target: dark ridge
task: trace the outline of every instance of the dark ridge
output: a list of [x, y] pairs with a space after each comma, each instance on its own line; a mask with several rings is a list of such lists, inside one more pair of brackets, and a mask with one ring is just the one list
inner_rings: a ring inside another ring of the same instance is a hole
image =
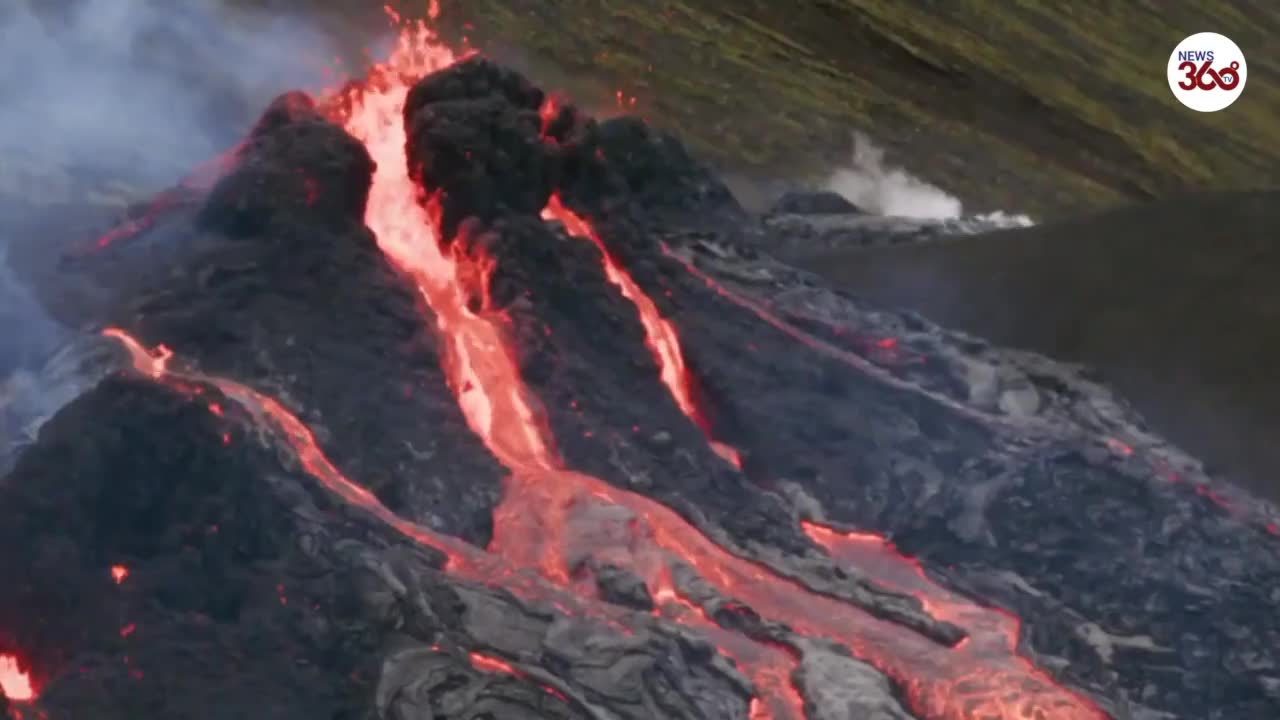
[[342, 224], [362, 224], [374, 164], [363, 145], [320, 115], [313, 100], [303, 92], [292, 92], [275, 99], [261, 117], [238, 154], [238, 166], [214, 187], [200, 212], [199, 225], [237, 238], [261, 233], [281, 215], [306, 215], [310, 221], [331, 226]]

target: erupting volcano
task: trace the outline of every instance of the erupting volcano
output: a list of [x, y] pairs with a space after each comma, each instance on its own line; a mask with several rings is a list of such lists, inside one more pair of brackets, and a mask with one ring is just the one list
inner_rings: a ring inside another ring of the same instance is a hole
[[[768, 259], [745, 229], [753, 221], [677, 142], [630, 117], [597, 122], [480, 55], [450, 51], [424, 23], [405, 25], [391, 56], [360, 81], [317, 101], [295, 93], [276, 101], [211, 182], [182, 186], [198, 203], [156, 203], [151, 216], [106, 234], [79, 263], [89, 278], [106, 256], [126, 266], [162, 246], [176, 258], [170, 272], [142, 273], [81, 319], [124, 347], [130, 365], [58, 415], [5, 481], [1, 542], [32, 541], [40, 552], [4, 555], [1, 569], [19, 591], [0, 600], [0, 644], [31, 654], [31, 673], [0, 654], [0, 682], [9, 700], [45, 703], [70, 715], [122, 695], [181, 714], [166, 677], [212, 677], [201, 693], [251, 674], [270, 686], [228, 693], [227, 713], [272, 696], [277, 717], [495, 718], [678, 718], [966, 720], [1070, 720], [1171, 716], [1241, 718], [1278, 705], [1268, 682], [1223, 681], [1223, 668], [1270, 662], [1271, 621], [1228, 663], [1192, 656], [1181, 680], [1160, 679], [1184, 621], [1205, 636], [1235, 633], [1280, 570], [1273, 543], [1252, 518], [1221, 512], [1204, 482], [1161, 483], [1161, 468], [1200, 478], [1193, 462], [1142, 432], [1121, 404], [1072, 400], [1102, 390], [1049, 363], [1002, 356], [1002, 372], [1038, 379], [1041, 412], [1012, 414], [967, 386], [987, 350], [923, 322], [859, 305]], [[1251, 590], [1181, 558], [1224, 558], [1251, 542]], [[87, 417], [114, 429], [81, 441], [75, 437]], [[60, 609], [59, 622], [21, 620], [38, 606]], [[1192, 620], [1183, 612], [1209, 596], [1214, 612]], [[1109, 452], [1126, 429], [1141, 451]], [[190, 637], [202, 651], [175, 651], [174, 637]], [[928, 360], [904, 365], [888, 356], [908, 351]], [[104, 601], [90, 609], [75, 599], [92, 591]], [[210, 652], [228, 659], [215, 670], [201, 664]], [[1206, 700], [1193, 688], [1231, 687]]]

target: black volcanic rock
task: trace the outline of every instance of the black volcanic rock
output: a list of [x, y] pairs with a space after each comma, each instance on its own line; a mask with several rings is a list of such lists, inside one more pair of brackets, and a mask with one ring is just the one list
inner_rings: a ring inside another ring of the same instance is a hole
[[[144, 231], [76, 262], [72, 279], [99, 287], [103, 301], [63, 309], [86, 329], [111, 324], [173, 351], [173, 376], [113, 375], [57, 414], [0, 484], [0, 587], [0, 650], [30, 658], [50, 717], [337, 718], [748, 718], [753, 702], [790, 698], [757, 664], [779, 659], [811, 719], [883, 717], [929, 719], [921, 688], [958, 708], [989, 700], [1021, 702], [1028, 685], [1061, 682], [1113, 717], [1236, 720], [1277, 714], [1280, 560], [1270, 508], [1231, 494], [1085, 374], [1034, 356], [1010, 352], [835, 292], [760, 253], [754, 226], [717, 181], [673, 140], [630, 118], [597, 123], [564, 106], [544, 123], [542, 93], [508, 70], [474, 58], [417, 83], [406, 106], [407, 164], [425, 193], [443, 201], [443, 237], [463, 257], [488, 260], [487, 293], [468, 308], [500, 319], [527, 395], [562, 467], [502, 468], [465, 420], [442, 367], [445, 343], [421, 294], [384, 256], [362, 219], [372, 166], [363, 148], [298, 95], [274, 103], [215, 188]], [[690, 417], [664, 377], [635, 294], [641, 293], [679, 339], [688, 390], [702, 417]], [[866, 535], [852, 536], [854, 560], [819, 542], [808, 523], [884, 536], [919, 560], [919, 569]], [[600, 245], [538, 215], [553, 195], [591, 224]], [[1018, 613], [1022, 635], [1006, 638], [988, 625], [1013, 621], [987, 604]], [[1030, 673], [1005, 645], [1011, 643], [1044, 674]], [[291, 429], [279, 413], [295, 416], [316, 438]], [[58, 295], [56, 277], [40, 287], [41, 298]], [[111, 566], [128, 566], [129, 576], [116, 585]], [[1007, 672], [1020, 686], [991, 686]], [[717, 444], [739, 451], [740, 469]], [[745, 566], [749, 582], [725, 580]]]
[[769, 210], [769, 214], [829, 215], [860, 214], [865, 212], [838, 193], [831, 191], [790, 191], [782, 194]]
[[[182, 395], [144, 380], [111, 378], [67, 407], [44, 427], [39, 440], [0, 485], [0, 563], [7, 585], [0, 597], [0, 648], [22, 648], [53, 717], [165, 715], [232, 719], [265, 711], [278, 717], [349, 716], [363, 703], [370, 690], [350, 677], [363, 661], [358, 653], [336, 651], [342, 642], [334, 605], [340, 580], [296, 550], [287, 511], [273, 498], [271, 473], [286, 473], [243, 432]], [[113, 578], [112, 567], [127, 567], [128, 575], [118, 585]]]
[[365, 147], [341, 129], [323, 118], [312, 99], [304, 93], [294, 92], [279, 97], [270, 105], [234, 156], [235, 170], [213, 187], [203, 206], [199, 219], [202, 226], [234, 236], [247, 236], [259, 233], [272, 224], [274, 215], [296, 213], [299, 206], [308, 208], [307, 215], [317, 222], [337, 225], [363, 222], [373, 164]]
[[534, 216], [545, 206], [555, 184], [558, 169], [555, 149], [541, 142], [543, 93], [519, 75], [482, 58], [476, 57], [461, 62], [448, 72], [429, 77], [414, 86], [405, 102], [405, 122], [411, 175], [431, 187], [441, 189], [442, 225], [446, 235], [452, 235], [460, 221], [469, 216], [491, 221], [503, 211]]
[[564, 145], [565, 155], [561, 193], [569, 204], [604, 214], [629, 213], [633, 222], [659, 226], [673, 222], [682, 227], [714, 228], [725, 223], [736, 224], [746, 220], [746, 215], [725, 184], [706, 167], [694, 160], [675, 137], [653, 128], [638, 117], [622, 116], [599, 122], [581, 122], [579, 131]]

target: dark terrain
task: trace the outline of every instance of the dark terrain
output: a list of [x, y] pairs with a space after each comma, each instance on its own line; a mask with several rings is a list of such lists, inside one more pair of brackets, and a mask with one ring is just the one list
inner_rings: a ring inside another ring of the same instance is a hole
[[[42, 145], [5, 137], [0, 166], [0, 300], [0, 688], [0, 715], [22, 720], [269, 717], [285, 720], [790, 720], [1274, 720], [1280, 712], [1280, 511], [1229, 478], [1267, 492], [1270, 363], [1272, 193], [1207, 195], [987, 237], [950, 240], [888, 220], [853, 234], [874, 250], [841, 250], [807, 214], [762, 217], [743, 208], [720, 174], [782, 182], [827, 171], [852, 128], [867, 131], [900, 163], [980, 208], [1001, 207], [1053, 217], [1177, 191], [1274, 186], [1276, 64], [1259, 50], [1278, 27], [1274, 12], [1258, 3], [1015, 5], [995, 11], [982, 4], [671, 2], [642, 6], [586, 0], [559, 3], [445, 2], [440, 25], [599, 111], [582, 111], [489, 61], [409, 63], [407, 103], [376, 124], [352, 119], [399, 84], [396, 72], [310, 97], [246, 98], [189, 26], [158, 47], [194, 58], [177, 69], [219, 109], [198, 140], [235, 148], [159, 194], [138, 176], [188, 156], [179, 127], [155, 126], [173, 145], [135, 148], [134, 167], [40, 156]], [[1163, 85], [1166, 48], [1206, 22], [1234, 37], [1250, 56], [1249, 89], [1231, 113], [1183, 114]], [[303, 16], [334, 36], [351, 60], [387, 25], [378, 3], [228, 1], [230, 24]], [[30, 5], [55, 23], [72, 1]], [[798, 193], [791, 209], [833, 199]], [[412, 17], [427, 3], [398, 3]]]
[[1213, 470], [1273, 499], [1280, 496], [1280, 357], [1280, 243], [1280, 193], [1262, 192], [1186, 196], [1032, 228], [1007, 230], [982, 236], [885, 248], [787, 253], [796, 264], [815, 270], [850, 291], [888, 305], [914, 309], [945, 326], [967, 330], [1001, 345], [1024, 348], [1093, 367], [1161, 433], [1207, 462]]
[[[764, 254], [770, 235], [678, 141], [628, 117], [597, 123], [567, 106], [548, 112], [541, 91], [488, 61], [470, 60], [416, 83], [387, 145], [359, 141], [332, 120], [345, 112], [292, 94], [276, 100], [210, 187], [181, 187], [134, 211], [132, 230], [95, 243], [91, 213], [54, 212], [24, 233], [12, 259], [46, 308], [86, 337], [112, 326], [94, 353], [105, 378], [51, 418], [0, 484], [0, 653], [22, 658], [40, 697], [14, 706], [20, 717], [363, 718], [780, 718], [964, 720], [979, 718], [1262, 720], [1280, 711], [1277, 520], [1273, 509], [1206, 475], [1194, 460], [1146, 430], [1125, 404], [1085, 374], [1035, 355], [1011, 352], [839, 293]], [[436, 244], [453, 261], [449, 284], [437, 286], [391, 244], [394, 229]], [[393, 159], [413, 173], [397, 187]]]

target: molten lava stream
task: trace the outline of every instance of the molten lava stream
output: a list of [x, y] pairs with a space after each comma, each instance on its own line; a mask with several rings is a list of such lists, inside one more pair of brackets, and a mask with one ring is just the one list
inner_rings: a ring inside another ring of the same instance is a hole
[[[323, 452], [312, 431], [280, 402], [245, 385], [225, 378], [199, 373], [174, 370], [169, 366], [175, 354], [164, 345], [151, 352], [126, 332], [117, 328], [106, 328], [102, 334], [118, 341], [129, 354], [133, 368], [142, 375], [172, 388], [183, 395], [194, 397], [202, 393], [202, 385], [213, 386], [251, 415], [256, 426], [273, 430], [289, 447], [306, 472], [338, 498], [365, 511], [408, 539], [439, 552], [447, 557], [446, 572], [477, 585], [491, 586], [496, 583], [527, 602], [554, 605], [565, 611], [614, 625], [624, 624], [629, 611], [597, 603], [549, 584], [537, 573], [529, 571], [535, 564], [519, 566], [452, 537], [439, 534], [396, 515], [368, 490], [344, 475]], [[18, 679], [20, 675], [5, 674], [4, 656], [0, 656], [0, 677]], [[223, 418], [225, 410], [209, 408], [216, 415]], [[121, 583], [126, 572], [114, 576]]]
[[[557, 454], [539, 407], [524, 385], [503, 330], [501, 318], [489, 308], [486, 283], [493, 259], [464, 255], [460, 243], [441, 244], [437, 222], [419, 202], [420, 192], [408, 174], [402, 112], [411, 79], [450, 64], [452, 55], [419, 34], [405, 33], [387, 65], [378, 72], [380, 80], [353, 98], [345, 128], [364, 143], [377, 164], [365, 218], [390, 260], [413, 278], [434, 315], [446, 349], [443, 365], [469, 425], [512, 472], [503, 504], [495, 514], [495, 537], [490, 549], [519, 565], [541, 568], [548, 578], [563, 582], [573, 568], [564, 564], [578, 550], [568, 530], [573, 513], [598, 507], [632, 515], [626, 547], [632, 558], [648, 558], [648, 568], [629, 564], [655, 588], [652, 565], [674, 557], [692, 567], [724, 595], [741, 600], [765, 617], [786, 624], [805, 636], [834, 639], [900, 682], [914, 711], [933, 720], [1010, 719], [1042, 716], [1063, 720], [1104, 717], [1092, 703], [1056, 685], [1016, 655], [984, 656], [976, 666], [951, 650], [843, 602], [814, 593], [716, 545], [670, 509], [650, 499], [615, 488], [598, 479], [566, 469]], [[783, 667], [770, 667], [771, 674], [789, 675], [794, 660]], [[477, 296], [483, 301], [480, 312], [473, 312], [466, 301]], [[777, 687], [757, 672], [757, 688]], [[803, 708], [791, 706], [787, 716], [803, 717]]]
[[13, 701], [24, 702], [32, 701], [38, 696], [30, 675], [27, 671], [22, 668], [18, 657], [12, 655], [0, 654], [0, 689], [6, 697]]
[[610, 253], [594, 229], [587, 221], [564, 206], [559, 197], [553, 196], [543, 214], [545, 218], [559, 220], [571, 234], [592, 241], [601, 253], [607, 278], [618, 287], [623, 296], [634, 304], [646, 334], [647, 344], [658, 362], [662, 381], [683, 413], [707, 435], [710, 448], [722, 458], [741, 470], [741, 454], [734, 447], [713, 439], [711, 423], [694, 399], [693, 378], [687, 367], [676, 329], [671, 321], [663, 316], [653, 301]]
[[[374, 495], [341, 473], [324, 454], [310, 429], [279, 402], [244, 385], [224, 378], [170, 369], [173, 352], [162, 346], [152, 353], [124, 331], [109, 327], [103, 334], [116, 340], [128, 351], [134, 369], [146, 377], [168, 385], [184, 395], [198, 395], [200, 384], [212, 385], [253, 416], [255, 423], [280, 433], [306, 471], [339, 498], [365, 510], [407, 538], [447, 555], [449, 574], [483, 586], [496, 582], [528, 602], [549, 604], [583, 617], [589, 616], [617, 627], [626, 627], [626, 610], [577, 600], [591, 597], [592, 591], [579, 588], [577, 595], [558, 592], [503, 559], [405, 520], [387, 509]], [[804, 703], [790, 684], [789, 673], [794, 661], [783, 649], [757, 643], [744, 636], [721, 629], [672, 588], [666, 567], [650, 566], [660, 575], [654, 595], [659, 608], [654, 614], [699, 628], [751, 677], [762, 697], [752, 701], [750, 720], [768, 720], [791, 717]], [[15, 658], [0, 655], [0, 685], [12, 700], [30, 700], [36, 698], [29, 676], [20, 670]], [[540, 513], [516, 512], [525, 499], [517, 490], [544, 487], [541, 483], [520, 483], [497, 513], [499, 527], [509, 532], [524, 522], [542, 522], [547, 516]], [[523, 553], [512, 553], [524, 559], [523, 567], [541, 567], [551, 577], [566, 566], [558, 554], [551, 560], [537, 558], [539, 548], [531, 543]], [[478, 669], [517, 673], [503, 660], [472, 651], [471, 658]], [[112, 569], [118, 584], [128, 576], [126, 568]], [[525, 524], [525, 538], [545, 537]], [[544, 533], [548, 538], [557, 535], [555, 530]]]

